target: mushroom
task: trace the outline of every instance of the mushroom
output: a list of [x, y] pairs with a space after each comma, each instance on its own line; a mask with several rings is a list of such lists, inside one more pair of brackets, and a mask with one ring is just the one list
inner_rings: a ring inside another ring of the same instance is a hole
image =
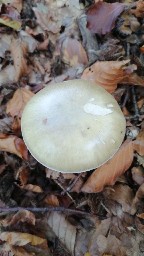
[[25, 108], [22, 117], [22, 135], [27, 147], [33, 156], [43, 165], [54, 170], [65, 173], [73, 173], [91, 170], [102, 165], [112, 157], [118, 150], [124, 138], [126, 125], [125, 119], [118, 104], [111, 94], [101, 87], [89, 81], [79, 79], [77, 80], [71, 80], [60, 83], [49, 85], [36, 94], [28, 103]]

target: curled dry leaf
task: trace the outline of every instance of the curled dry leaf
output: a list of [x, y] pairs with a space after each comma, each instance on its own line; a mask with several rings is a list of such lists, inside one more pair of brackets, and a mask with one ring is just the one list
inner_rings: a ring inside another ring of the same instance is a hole
[[142, 129], [140, 133], [138, 135], [136, 139], [136, 140], [133, 141], [133, 145], [134, 149], [139, 155], [144, 156], [144, 129]]
[[136, 2], [136, 9], [133, 10], [132, 8], [131, 13], [135, 15], [136, 17], [140, 18], [144, 18], [144, 1], [142, 0], [140, 0]]
[[27, 210], [22, 210], [18, 212], [11, 217], [9, 217], [5, 219], [2, 221], [2, 225], [6, 227], [7, 226], [13, 225], [17, 224], [21, 222], [26, 222], [32, 225], [35, 225], [35, 215], [31, 212]]
[[94, 63], [93, 65], [88, 68], [85, 69], [81, 77], [81, 78], [86, 80], [90, 80], [103, 87], [109, 92], [111, 93], [114, 92], [117, 87], [117, 85], [122, 79], [128, 75], [127, 73], [132, 72], [134, 67], [131, 68], [133, 69], [128, 69], [130, 68], [125, 65], [129, 63], [129, 60], [124, 60], [126, 61], [103, 61]]
[[88, 179], [83, 186], [81, 190], [82, 192], [93, 193], [99, 192], [102, 191], [105, 185], [113, 185], [118, 177], [122, 174], [131, 166], [133, 159], [133, 146], [132, 141], [126, 140], [122, 145], [116, 154], [110, 160], [100, 167], [95, 170]]
[[89, 8], [87, 14], [87, 27], [92, 31], [90, 32], [96, 33], [100, 35], [103, 35], [109, 32], [114, 28], [115, 24], [115, 22], [117, 18], [124, 9], [125, 7], [126, 6], [122, 3], [117, 3], [119, 2], [113, 3], [100, 2], [96, 3]]
[[130, 74], [130, 75], [123, 78], [120, 82], [122, 84], [128, 84], [133, 85], [144, 86], [144, 77], [141, 77], [136, 74], [137, 73], [134, 73]]
[[47, 219], [48, 224], [51, 228], [55, 234], [66, 247], [71, 253], [73, 255], [74, 255], [74, 251], [76, 238], [76, 227], [72, 225], [67, 221], [65, 216], [59, 213], [55, 212], [51, 212], [48, 216], [48, 221]]
[[14, 94], [12, 99], [7, 103], [6, 113], [12, 115], [10, 116], [14, 117], [16, 116], [21, 117], [23, 110], [28, 101], [29, 101], [34, 94], [35, 93], [33, 93], [29, 90], [25, 88], [20, 88], [16, 90]]
[[25, 159], [26, 161], [28, 157], [28, 152], [26, 147], [22, 139], [21, 139], [16, 136], [12, 135], [0, 134], [0, 149], [1, 151], [5, 151], [10, 153], [15, 154], [21, 158]]
[[5, 241], [9, 244], [11, 245], [22, 246], [29, 244], [29, 243], [34, 246], [39, 245], [46, 243], [46, 239], [44, 239], [40, 237], [26, 233], [16, 232], [2, 232], [0, 235], [0, 239], [3, 241]]
[[28, 68], [27, 63], [25, 58], [26, 52], [26, 48], [22, 42], [22, 40], [20, 39], [13, 39], [12, 41], [11, 48], [11, 52], [14, 63], [15, 72], [16, 77], [16, 81], [18, 81], [20, 77], [26, 75], [28, 72]]
[[88, 59], [85, 51], [82, 45], [78, 40], [70, 38], [66, 38], [63, 42], [62, 47], [63, 60], [71, 66], [75, 66], [79, 64], [84, 64], [84, 65], [88, 64]]

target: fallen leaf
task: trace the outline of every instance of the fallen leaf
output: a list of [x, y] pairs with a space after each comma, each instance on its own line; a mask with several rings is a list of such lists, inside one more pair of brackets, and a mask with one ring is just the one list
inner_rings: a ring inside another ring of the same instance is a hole
[[49, 8], [41, 3], [42, 4], [37, 4], [37, 7], [33, 7], [33, 10], [35, 14], [37, 21], [37, 22], [41, 27], [44, 30], [49, 31], [55, 34], [59, 32], [61, 24], [59, 24], [58, 20], [58, 16], [55, 9], [50, 8], [50, 5]]
[[18, 10], [19, 14], [21, 12], [23, 3], [23, 0], [12, 0], [10, 1], [9, 1], [12, 7], [13, 7]]
[[128, 12], [124, 12], [121, 16], [117, 23], [117, 29], [120, 34], [126, 36], [130, 35], [134, 32], [136, 32], [139, 28], [141, 24], [139, 22], [135, 16]]
[[136, 17], [140, 18], [144, 18], [144, 1], [142, 0], [138, 0], [140, 1], [136, 1], [136, 9], [131, 9], [131, 13], [135, 15]]
[[133, 72], [133, 66], [132, 70], [128, 71], [129, 69], [130, 68], [125, 65], [129, 63], [129, 60], [124, 60], [126, 61], [102, 61], [100, 62], [98, 61], [88, 68], [85, 69], [81, 77], [82, 79], [86, 80], [90, 80], [101, 86], [111, 93], [114, 92], [117, 87], [117, 84], [126, 76], [128, 76], [127, 72]]
[[0, 18], [0, 24], [7, 26], [14, 29], [14, 30], [18, 30], [16, 31], [20, 30], [21, 26], [21, 22], [17, 20], [13, 20], [13, 19], [5, 15], [2, 15]]
[[14, 94], [12, 99], [7, 103], [6, 113], [11, 115], [13, 117], [17, 116], [20, 117], [22, 116], [22, 112], [23, 112], [25, 106], [29, 100], [33, 97], [34, 93], [33, 93], [29, 90], [25, 88], [20, 88], [16, 90]]
[[135, 73], [130, 74], [129, 76], [125, 76], [120, 82], [122, 84], [129, 84], [133, 85], [144, 86], [144, 78], [139, 76]]
[[133, 200], [131, 207], [131, 214], [135, 214], [137, 210], [138, 204], [142, 203], [141, 202], [142, 199], [143, 201], [144, 193], [144, 182], [138, 189]]
[[132, 201], [134, 197], [134, 194], [131, 188], [127, 185], [119, 184], [117, 184], [113, 186], [113, 189], [110, 188], [110, 189], [107, 188], [104, 192], [105, 199], [108, 200], [112, 200], [120, 204], [122, 207], [123, 212], [131, 213], [131, 207]]
[[20, 38], [21, 38], [23, 43], [25, 43], [28, 50], [28, 52], [33, 53], [35, 49], [36, 49], [38, 45], [38, 41], [35, 39], [25, 31], [23, 30], [21, 30], [19, 34], [20, 34]]
[[11, 54], [14, 62], [14, 66], [16, 74], [15, 73], [16, 79], [16, 81], [18, 81], [20, 77], [26, 75], [28, 72], [28, 68], [25, 56], [26, 54], [26, 48], [22, 42], [22, 40], [20, 39], [13, 39], [12, 42], [11, 47], [10, 51], [11, 49]]
[[5, 84], [12, 83], [16, 82], [16, 72], [14, 66], [10, 65], [9, 65], [1, 71], [0, 72], [0, 86]]
[[137, 217], [143, 219], [144, 219], [144, 213], [140, 213], [142, 214], [137, 214]]
[[35, 220], [36, 222], [35, 215], [33, 213], [27, 210], [22, 210], [18, 212], [12, 216], [9, 217], [3, 220], [2, 223], [3, 226], [6, 227], [8, 226], [17, 224], [21, 222], [25, 222], [31, 224], [31, 225], [35, 225]]
[[122, 145], [116, 154], [110, 160], [100, 167], [95, 170], [87, 180], [83, 186], [81, 190], [82, 192], [91, 193], [96, 193], [102, 191], [105, 185], [113, 185], [118, 177], [122, 174], [131, 166], [133, 159], [133, 146], [132, 141], [126, 140]]
[[132, 177], [135, 182], [139, 185], [142, 185], [144, 182], [144, 175], [143, 168], [140, 166], [136, 167], [133, 167], [131, 171], [132, 173]]
[[99, 2], [94, 4], [88, 9], [87, 14], [87, 26], [90, 30], [91, 32], [96, 33], [100, 35], [103, 35], [109, 32], [114, 28], [117, 17], [121, 14], [125, 7], [126, 6], [122, 3], [117, 3], [119, 2], [113, 3]]
[[25, 184], [27, 185], [20, 186], [20, 188], [33, 192], [38, 193], [42, 193], [43, 191], [39, 186], [30, 184]]
[[75, 245], [76, 239], [76, 227], [72, 225], [69, 223], [64, 215], [56, 212], [51, 212], [48, 216], [47, 222], [48, 224], [55, 234], [60, 240], [72, 254], [73, 256], [74, 252]]
[[85, 51], [82, 45], [78, 40], [70, 38], [66, 38], [63, 42], [62, 44], [62, 48], [61, 50], [63, 55], [63, 59], [66, 63], [70, 64], [71, 67], [75, 66], [79, 64], [83, 64], [84, 65], [88, 64], [88, 59]]
[[5, 151], [10, 153], [15, 154], [21, 158], [25, 159], [26, 160], [27, 160], [28, 154], [27, 148], [26, 147], [22, 139], [21, 139], [14, 135], [0, 134], [0, 149], [1, 151]]
[[35, 256], [35, 254], [28, 252], [24, 249], [21, 247], [16, 246], [12, 246], [7, 243], [3, 244], [1, 253], [3, 254], [0, 256]]
[[58, 196], [52, 195], [47, 195], [44, 200], [44, 204], [45, 203], [48, 205], [55, 206], [59, 206], [59, 201], [57, 197]]
[[133, 145], [134, 149], [139, 155], [144, 156], [144, 128], [143, 131], [142, 129], [136, 138], [137, 139], [133, 141]]
[[19, 246], [23, 246], [30, 243], [32, 245], [37, 246], [35, 245], [40, 245], [44, 243], [48, 243], [45, 241], [47, 240], [40, 237], [26, 233], [16, 232], [3, 232], [0, 234], [0, 238], [2, 241], [6, 241], [8, 244], [13, 245]]
[[16, 179], [20, 181], [20, 184], [21, 186], [26, 185], [29, 177], [29, 173], [30, 174], [28, 169], [27, 168], [22, 166], [22, 167], [19, 168], [16, 174]]

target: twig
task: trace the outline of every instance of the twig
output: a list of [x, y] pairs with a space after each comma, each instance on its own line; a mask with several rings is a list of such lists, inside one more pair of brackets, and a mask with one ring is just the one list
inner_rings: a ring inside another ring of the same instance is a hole
[[71, 190], [80, 178], [81, 177], [83, 173], [81, 173], [77, 176], [76, 177], [72, 182], [62, 194], [64, 195], [66, 192], [70, 192]]
[[78, 210], [66, 208], [64, 207], [57, 207], [49, 206], [47, 207], [41, 207], [37, 208], [31, 207], [8, 207], [10, 208], [6, 207], [0, 207], [0, 212], [10, 212], [8, 213], [15, 212], [25, 210], [31, 211], [34, 212], [41, 212], [45, 213], [51, 211], [53, 211], [64, 212], [62, 213], [66, 212], [70, 214], [75, 214], [86, 215], [90, 215], [88, 216], [92, 215], [90, 213]]
[[126, 104], [129, 97], [129, 87], [126, 91], [126, 93], [122, 104], [121, 107], [124, 108]]
[[134, 108], [134, 113], [136, 114], [134, 114], [137, 119], [138, 117], [139, 119], [140, 115], [138, 107], [136, 97], [135, 88], [133, 85], [131, 89], [132, 95], [133, 104]]
[[75, 206], [76, 204], [73, 198], [72, 197], [65, 189], [57, 180], [54, 180], [57, 185], [64, 191], [60, 193], [63, 195], [63, 193], [66, 193], [70, 199], [71, 199]]

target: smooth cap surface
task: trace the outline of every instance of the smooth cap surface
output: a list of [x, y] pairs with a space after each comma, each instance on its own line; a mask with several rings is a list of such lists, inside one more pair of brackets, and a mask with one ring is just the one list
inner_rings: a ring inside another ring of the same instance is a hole
[[82, 80], [70, 80], [57, 84], [49, 85], [36, 94], [28, 103], [25, 108], [22, 117], [22, 134], [25, 142], [30, 152], [41, 164], [54, 170], [67, 173], [72, 172], [80, 172], [93, 169], [101, 165], [111, 158], [116, 152], [122, 143], [125, 133], [126, 122], [119, 106], [115, 99], [101, 87], [94, 84], [88, 81]]

